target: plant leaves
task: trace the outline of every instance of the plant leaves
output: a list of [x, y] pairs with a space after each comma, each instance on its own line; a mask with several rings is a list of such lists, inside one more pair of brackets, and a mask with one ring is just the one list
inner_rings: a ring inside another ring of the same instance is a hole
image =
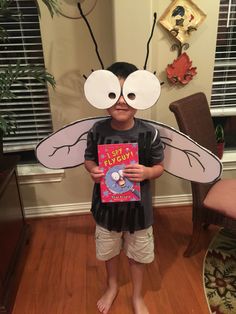
[[[58, 1], [56, 0], [41, 0], [47, 7], [50, 13], [51, 17], [55, 16], [54, 15], [54, 14], [58, 14], [59, 12], [59, 8]], [[38, 9], [39, 15], [41, 18], [41, 13], [40, 8], [38, 2], [38, 0], [36, 0], [36, 4]]]

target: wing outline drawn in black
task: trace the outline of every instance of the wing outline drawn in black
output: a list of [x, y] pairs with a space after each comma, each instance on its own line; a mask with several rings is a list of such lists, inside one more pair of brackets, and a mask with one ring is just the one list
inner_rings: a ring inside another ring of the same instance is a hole
[[[222, 171], [222, 165], [218, 157], [211, 152], [194, 141], [189, 137], [181, 132], [163, 123], [145, 119], [142, 120], [152, 125], [160, 134], [164, 149], [164, 165], [165, 171], [177, 177], [191, 181], [205, 183], [214, 182], [220, 178]], [[77, 167], [84, 163], [84, 153], [86, 146], [87, 133], [95, 122], [109, 118], [109, 116], [101, 116], [103, 117], [87, 118], [73, 122], [44, 138], [36, 147], [36, 155], [39, 162], [44, 166], [51, 169], [63, 169]]]

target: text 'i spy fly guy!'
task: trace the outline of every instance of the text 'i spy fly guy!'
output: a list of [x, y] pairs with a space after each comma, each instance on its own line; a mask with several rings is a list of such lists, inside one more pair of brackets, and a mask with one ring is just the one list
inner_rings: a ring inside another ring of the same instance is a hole
[[133, 152], [128, 150], [129, 151], [125, 151], [125, 150], [121, 148], [113, 150], [111, 153], [106, 153], [108, 159], [104, 160], [104, 165], [107, 166], [111, 166], [111, 165], [119, 163], [125, 160], [127, 160], [133, 157]]

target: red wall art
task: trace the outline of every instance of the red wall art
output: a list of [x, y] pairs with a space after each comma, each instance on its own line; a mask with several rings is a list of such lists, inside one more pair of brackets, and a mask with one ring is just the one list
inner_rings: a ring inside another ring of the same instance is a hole
[[180, 83], [184, 85], [188, 84], [197, 73], [196, 71], [196, 67], [192, 67], [192, 62], [187, 54], [184, 51], [178, 58], [173, 61], [173, 63], [168, 65], [166, 69], [167, 76], [170, 81], [171, 82], [175, 84]]

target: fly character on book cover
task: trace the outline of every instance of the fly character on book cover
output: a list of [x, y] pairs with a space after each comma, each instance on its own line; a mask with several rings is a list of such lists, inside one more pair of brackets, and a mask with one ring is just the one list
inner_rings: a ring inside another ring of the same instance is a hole
[[106, 144], [98, 145], [98, 152], [99, 166], [105, 174], [100, 183], [101, 195], [101, 199], [103, 203], [108, 202], [119, 202], [136, 201], [140, 200], [140, 182], [132, 182], [123, 176], [123, 170], [127, 164], [134, 164], [139, 162], [138, 155], [138, 143], [121, 143], [119, 144]]

